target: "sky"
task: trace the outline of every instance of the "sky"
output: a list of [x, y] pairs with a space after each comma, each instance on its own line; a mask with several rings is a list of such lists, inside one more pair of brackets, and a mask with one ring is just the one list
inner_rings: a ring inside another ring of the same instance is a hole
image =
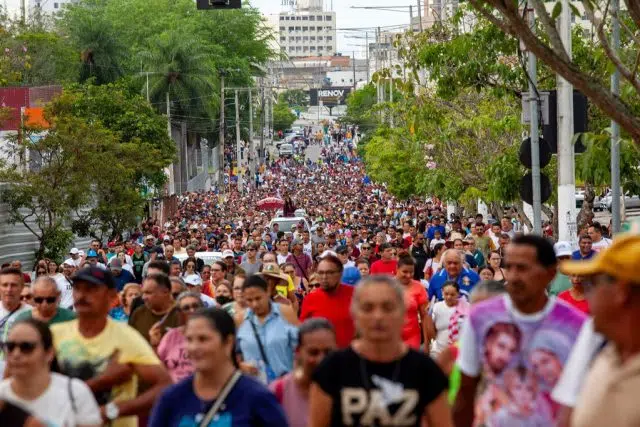
[[[325, 0], [325, 10], [330, 10], [332, 2], [336, 15], [338, 29], [368, 27], [373, 28], [380, 26], [409, 25], [409, 13], [408, 8], [397, 12], [374, 10], [351, 9], [351, 6], [365, 6], [369, 7], [394, 6], [414, 4], [414, 12], [417, 16], [417, 0]], [[364, 32], [355, 33], [355, 32], [338, 31], [338, 51], [350, 56], [353, 51], [356, 51], [356, 57], [361, 58], [365, 57], [365, 39], [351, 39], [347, 35], [364, 37]], [[264, 15], [276, 15], [287, 8], [281, 5], [285, 0], [250, 0], [251, 4], [261, 10]], [[20, 0], [0, 0], [0, 4], [8, 6], [9, 10], [15, 12], [19, 10]], [[369, 39], [374, 37], [373, 29]]]

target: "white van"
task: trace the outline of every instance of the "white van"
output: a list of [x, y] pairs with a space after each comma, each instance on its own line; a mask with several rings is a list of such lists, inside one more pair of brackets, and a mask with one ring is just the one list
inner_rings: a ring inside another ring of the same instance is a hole
[[280, 145], [279, 152], [279, 156], [282, 157], [288, 157], [293, 155], [294, 153], [294, 149], [292, 144], [287, 143]]

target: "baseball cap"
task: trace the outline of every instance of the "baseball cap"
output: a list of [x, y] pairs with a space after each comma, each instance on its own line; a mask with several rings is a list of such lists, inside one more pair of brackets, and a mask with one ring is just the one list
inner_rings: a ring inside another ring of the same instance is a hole
[[229, 249], [222, 251], [222, 258], [234, 257], [234, 252], [231, 250], [227, 250]]
[[325, 257], [330, 255], [336, 257], [337, 257], [337, 253], [331, 250], [325, 250], [320, 256], [319, 258], [325, 258]]
[[191, 274], [193, 275], [189, 275], [184, 278], [184, 281], [186, 285], [195, 286], [202, 286], [202, 281], [199, 275], [195, 274]]
[[72, 284], [76, 285], [75, 284], [79, 282], [84, 282], [99, 286], [103, 285], [111, 289], [116, 287], [115, 282], [112, 275], [110, 271], [94, 266], [89, 266], [89, 267], [81, 269], [72, 276]]
[[95, 250], [92, 249], [88, 251], [86, 257], [88, 258], [90, 258], [94, 257], [94, 258], [98, 256]]
[[606, 274], [615, 278], [635, 283], [637, 283], [637, 266], [640, 265], [640, 235], [633, 235], [620, 236], [614, 240], [611, 246], [603, 250], [593, 258], [587, 261], [565, 261], [560, 266], [561, 272], [568, 275], [586, 276], [590, 276], [598, 274]]
[[571, 256], [573, 252], [572, 247], [570, 243], [565, 241], [560, 241], [554, 244], [554, 249], [556, 256], [556, 257]]
[[76, 247], [70, 249], [69, 254], [74, 255], [79, 254], [79, 252], [78, 248], [74, 248]]
[[355, 267], [348, 267], [344, 269], [341, 279], [342, 283], [349, 285], [354, 286], [360, 281], [361, 277], [360, 271]]
[[169, 235], [165, 235], [163, 238], [163, 240], [164, 242], [171, 241], [171, 236]]
[[147, 235], [145, 238], [145, 240], [155, 240], [155, 237], [152, 235]]
[[63, 263], [63, 265], [71, 266], [72, 267], [76, 267], [75, 261], [72, 259], [66, 259]]
[[120, 259], [114, 257], [111, 261], [110, 264], [110, 269], [113, 270], [122, 270], [122, 263]]

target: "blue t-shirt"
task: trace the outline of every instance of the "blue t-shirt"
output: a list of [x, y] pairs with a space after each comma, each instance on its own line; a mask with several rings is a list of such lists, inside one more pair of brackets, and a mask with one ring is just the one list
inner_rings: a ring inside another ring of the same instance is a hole
[[113, 276], [118, 292], [122, 291], [122, 290], [126, 284], [133, 282], [135, 282], [135, 277], [128, 271], [123, 269], [120, 274], [120, 275], [117, 276], [113, 275]]
[[[476, 272], [472, 270], [464, 268], [456, 281], [458, 283], [460, 295], [464, 295], [468, 300], [474, 287], [480, 280], [480, 278]], [[450, 280], [449, 276], [445, 269], [440, 269], [432, 278], [429, 284], [428, 294], [430, 300], [435, 296], [438, 302], [443, 300], [442, 287], [446, 281]]]
[[572, 260], [589, 260], [595, 256], [597, 252], [593, 250], [591, 250], [591, 251], [587, 256], [583, 257], [579, 250], [577, 250], [572, 253]]
[[[243, 375], [235, 385], [211, 423], [206, 427], [242, 427], [265, 426], [280, 426], [287, 427], [288, 423], [285, 415], [275, 396], [263, 385], [249, 377]], [[197, 427], [214, 402], [203, 402], [195, 395], [192, 375], [180, 382], [169, 387], [160, 396], [153, 407], [148, 427]]]
[[426, 236], [428, 240], [433, 240], [435, 237], [435, 231], [440, 231], [441, 238], [443, 238], [444, 239], [446, 235], [446, 231], [445, 226], [441, 225], [436, 226], [434, 225], [430, 227], [429, 227], [427, 231]]

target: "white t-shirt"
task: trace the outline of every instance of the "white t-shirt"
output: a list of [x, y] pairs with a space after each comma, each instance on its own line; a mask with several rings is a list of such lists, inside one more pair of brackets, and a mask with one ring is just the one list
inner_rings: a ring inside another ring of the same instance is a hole
[[[76, 427], [76, 425], [100, 425], [102, 422], [98, 405], [88, 386], [82, 380], [74, 379], [55, 373], [51, 373], [51, 381], [49, 386], [43, 394], [34, 400], [24, 400], [15, 395], [10, 386], [11, 379], [6, 379], [0, 382], [0, 399], [6, 400], [23, 408], [51, 427]], [[68, 386], [71, 380], [71, 387]]]
[[61, 296], [59, 305], [64, 308], [71, 308], [74, 302], [73, 297], [73, 293], [71, 281], [66, 278], [63, 273], [59, 273], [53, 277], [57, 285], [57, 287], [60, 292]]
[[[8, 332], [18, 316], [22, 313], [31, 310], [32, 308], [31, 306], [26, 304], [22, 304], [20, 308], [13, 312], [9, 311], [4, 307], [3, 303], [0, 303], [0, 341], [6, 340]], [[2, 351], [0, 353], [0, 359], [4, 359]]]
[[438, 354], [448, 346], [449, 336], [449, 330], [448, 330], [450, 319], [454, 312], [455, 312], [456, 306], [450, 307], [443, 301], [438, 301], [433, 307], [432, 316], [436, 332], [435, 343], [432, 352], [432, 357]]
[[599, 252], [604, 249], [608, 248], [612, 243], [613, 242], [609, 239], [603, 237], [599, 242], [593, 242], [592, 245], [592, 249], [597, 252]]

